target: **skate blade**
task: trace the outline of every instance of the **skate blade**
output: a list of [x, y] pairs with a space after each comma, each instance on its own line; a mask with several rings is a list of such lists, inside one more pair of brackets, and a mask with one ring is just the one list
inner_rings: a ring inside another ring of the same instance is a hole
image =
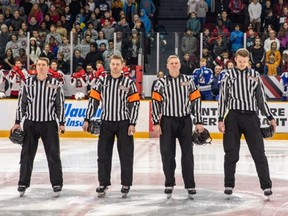
[[264, 195], [264, 200], [266, 201], [270, 201], [271, 195], [267, 196]]
[[22, 197], [25, 195], [25, 192], [19, 192], [19, 196]]
[[60, 196], [60, 192], [54, 192], [54, 195], [52, 195], [56, 198]]
[[194, 200], [194, 195], [190, 195], [189, 193], [188, 197], [189, 199]]
[[122, 198], [127, 198], [128, 197], [128, 193], [122, 193]]
[[232, 194], [226, 194], [226, 200], [228, 200], [232, 199]]
[[172, 194], [167, 194], [167, 199], [170, 199], [172, 196]]
[[98, 198], [104, 198], [106, 194], [106, 192], [102, 192], [104, 193], [98, 193], [97, 197], [98, 195]]

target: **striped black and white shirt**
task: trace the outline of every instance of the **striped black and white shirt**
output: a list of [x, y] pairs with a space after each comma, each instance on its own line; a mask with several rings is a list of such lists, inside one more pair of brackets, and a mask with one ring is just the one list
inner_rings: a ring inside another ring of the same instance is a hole
[[180, 74], [178, 77], [174, 78], [169, 75], [164, 76], [164, 78], [161, 78], [155, 83], [152, 95], [152, 120], [154, 125], [159, 124], [161, 115], [165, 116], [174, 117], [182, 117], [192, 114], [196, 117], [196, 123], [202, 123], [201, 108], [201, 96], [199, 91], [195, 85], [192, 79], [186, 75]]
[[140, 97], [137, 91], [135, 83], [130, 79], [122, 75], [118, 78], [114, 78], [110, 75], [100, 78], [96, 83], [95, 87], [91, 90], [86, 115], [85, 121], [89, 121], [93, 116], [97, 110], [97, 109], [101, 101], [102, 111], [101, 120], [108, 121], [118, 121], [129, 120], [129, 125], [136, 125], [138, 117], [138, 113], [140, 105]]
[[242, 71], [236, 68], [232, 68], [227, 71], [222, 80], [220, 90], [219, 96], [218, 111], [218, 120], [223, 121], [225, 114], [227, 110], [247, 111], [253, 111], [257, 112], [258, 110], [270, 120], [274, 119], [272, 115], [267, 104], [263, 84], [259, 73], [253, 69], [246, 69]]
[[27, 119], [36, 122], [47, 122], [51, 121], [58, 120], [60, 125], [65, 125], [64, 104], [65, 99], [63, 89], [61, 83], [55, 79], [48, 76], [45, 80], [41, 81], [37, 79], [37, 76], [34, 76], [27, 79], [20, 92], [18, 103], [18, 108], [16, 114], [16, 118], [15, 123], [19, 124], [24, 116], [26, 120]]

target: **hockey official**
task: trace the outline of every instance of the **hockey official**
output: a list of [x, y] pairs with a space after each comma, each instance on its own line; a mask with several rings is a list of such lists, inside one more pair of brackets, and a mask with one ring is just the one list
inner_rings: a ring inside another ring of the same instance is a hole
[[[263, 139], [260, 128], [260, 121], [256, 111], [260, 110], [262, 114], [267, 117], [273, 127], [274, 131], [276, 131], [276, 123], [270, 111], [266, 101], [264, 89], [259, 73], [253, 69], [248, 69], [249, 57], [249, 51], [243, 48], [236, 51], [235, 57], [236, 67], [228, 70], [222, 80], [220, 90], [220, 95], [218, 107], [218, 128], [220, 132], [224, 133], [223, 142], [225, 155], [224, 160], [224, 172], [225, 176], [224, 183], [225, 188], [224, 193], [230, 196], [233, 192], [233, 189], [235, 185], [235, 176], [236, 164], [239, 159], [240, 141], [242, 133], [244, 134], [247, 144], [255, 164], [258, 176], [260, 181], [260, 185], [264, 192], [265, 197], [266, 196], [272, 195], [272, 183], [270, 178], [268, 162], [265, 153]], [[229, 112], [224, 119], [224, 117], [227, 111]]]
[[156, 135], [160, 136], [160, 150], [165, 178], [165, 188], [164, 193], [166, 193], [168, 197], [172, 194], [175, 183], [175, 173], [176, 163], [175, 159], [176, 143], [176, 138], [178, 138], [180, 144], [182, 156], [181, 161], [183, 178], [185, 187], [188, 191], [188, 196], [196, 194], [194, 175], [194, 163], [192, 143], [192, 125], [191, 114], [195, 115], [196, 121], [195, 130], [201, 133], [204, 129], [202, 125], [201, 108], [201, 96], [199, 91], [190, 77], [180, 74], [180, 59], [175, 55], [170, 55], [167, 60], [167, 68], [169, 71], [169, 75], [167, 75], [157, 81], [154, 87], [152, 95], [152, 118]]
[[121, 182], [122, 186], [121, 191], [123, 195], [128, 194], [133, 178], [133, 169], [134, 147], [133, 133], [135, 133], [135, 127], [138, 116], [138, 112], [140, 104], [140, 97], [137, 91], [135, 83], [130, 79], [122, 75], [123, 59], [121, 56], [113, 55], [110, 58], [110, 67], [111, 73], [104, 77], [101, 77], [96, 83], [95, 87], [91, 90], [86, 115], [83, 126], [83, 130], [87, 131], [89, 121], [96, 112], [100, 102], [102, 105], [102, 111], [101, 118], [102, 122], [100, 130], [100, 134], [98, 144], [98, 173], [99, 187], [95, 188], [99, 196], [103, 195], [107, 189], [111, 184], [111, 171], [112, 155], [115, 136], [117, 137], [117, 146], [120, 159], [121, 169]]
[[49, 58], [40, 57], [37, 62], [36, 66], [37, 72], [36, 76], [28, 78], [22, 88], [20, 94], [18, 101], [18, 108], [16, 112], [16, 116], [15, 125], [11, 128], [11, 132], [20, 127], [20, 123], [24, 117], [25, 119], [23, 126], [25, 134], [21, 153], [20, 170], [20, 176], [18, 184], [18, 189], [20, 196], [24, 195], [25, 191], [30, 185], [31, 176], [33, 167], [33, 163], [37, 150], [39, 137], [41, 138], [43, 143], [48, 163], [51, 184], [56, 196], [62, 190], [63, 182], [62, 165], [61, 165], [59, 141], [59, 132], [63, 133], [65, 131], [64, 100], [64, 95], [61, 83], [48, 75], [49, 63]]

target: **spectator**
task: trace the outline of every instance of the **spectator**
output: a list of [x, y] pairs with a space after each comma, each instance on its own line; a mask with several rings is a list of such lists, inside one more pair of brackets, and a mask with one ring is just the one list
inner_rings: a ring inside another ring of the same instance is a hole
[[197, 38], [193, 35], [193, 33], [190, 29], [186, 29], [183, 37], [182, 38], [181, 47], [181, 51], [184, 53], [188, 53], [190, 55], [195, 55], [195, 54], [198, 50], [197, 42]]
[[97, 43], [95, 42], [90, 44], [90, 52], [86, 55], [85, 60], [85, 65], [90, 64], [94, 67], [92, 68], [96, 68], [96, 61], [99, 60], [103, 61], [102, 53], [98, 50], [97, 49]]
[[108, 48], [104, 51], [102, 55], [104, 62], [104, 68], [107, 72], [110, 68], [109, 67], [110, 60], [110, 57], [113, 55], [121, 56], [122, 58], [121, 52], [117, 50], [115, 52], [114, 49], [114, 42], [115, 41], [111, 40], [109, 42]]
[[76, 19], [77, 14], [81, 13], [80, 12], [81, 5], [80, 1], [76, 0], [71, 0], [71, 2], [69, 4], [69, 8], [72, 16], [71, 19], [71, 23], [74, 23]]
[[21, 17], [20, 19], [20, 15], [19, 10], [16, 10], [14, 13], [14, 17], [12, 16], [13, 18], [11, 20], [11, 26], [13, 27], [14, 31], [18, 31], [20, 28], [23, 21], [24, 23], [24, 21]]
[[43, 13], [39, 7], [39, 5], [38, 4], [34, 4], [28, 16], [28, 22], [30, 22], [31, 18], [34, 17], [36, 19], [37, 23], [41, 23], [42, 22], [44, 18], [43, 17]]
[[116, 22], [120, 21], [120, 12], [123, 11], [123, 6], [124, 8], [123, 2], [120, 0], [113, 0], [112, 5], [112, 13], [114, 18]]
[[98, 46], [99, 47], [101, 43], [105, 43], [106, 47], [108, 47], [108, 40], [106, 39], [103, 31], [99, 31], [98, 34], [98, 40], [97, 38], [96, 42]]
[[240, 26], [239, 24], [235, 24], [235, 30], [231, 32], [230, 37], [231, 49], [232, 53], [235, 53], [238, 49], [243, 48], [244, 44], [243, 45], [244, 39], [244, 34], [241, 30], [240, 32]]
[[270, 52], [268, 56], [268, 62], [267, 60], [264, 68], [264, 74], [270, 76], [274, 76], [278, 74], [280, 67], [279, 69], [279, 65], [275, 58], [275, 54], [274, 52]]
[[128, 1], [124, 3], [124, 7], [123, 9], [126, 19], [126, 20], [128, 23], [131, 30], [133, 27], [133, 18], [134, 14], [137, 14], [137, 9], [133, 3], [132, 4], [132, 0], [126, 0]]
[[228, 0], [219, 0], [215, 5], [215, 14], [219, 19], [220, 17], [221, 16], [223, 11], [227, 12], [228, 10]]
[[[98, 28], [101, 28], [101, 23], [100, 23], [99, 19], [97, 19], [95, 12], [92, 12], [90, 18], [87, 23], [89, 26], [89, 23], [92, 23], [93, 25], [93, 29], [98, 30]], [[100, 27], [98, 27], [99, 25]]]
[[65, 29], [61, 20], [58, 20], [56, 26], [56, 33], [58, 33], [61, 37], [63, 40], [63, 37], [67, 37], [68, 36], [67, 31], [66, 27]]
[[288, 72], [283, 72], [285, 73], [281, 74], [281, 78], [280, 83], [282, 84], [283, 88], [283, 93], [281, 99], [283, 101], [287, 101], [288, 93]]
[[261, 17], [262, 7], [258, 0], [252, 0], [248, 7], [249, 17], [250, 15], [250, 21], [255, 27], [256, 32], [260, 32], [261, 28]]
[[277, 39], [278, 38], [280, 42], [280, 49], [279, 49], [282, 54], [283, 52], [287, 47], [288, 45], [288, 23], [286, 22], [282, 24], [278, 33]]
[[12, 34], [11, 36], [11, 40], [7, 42], [6, 46], [6, 50], [8, 50], [10, 47], [11, 51], [12, 49], [13, 55], [15, 58], [19, 56], [19, 48], [21, 48], [19, 43], [18, 40], [18, 36], [16, 34]]
[[127, 64], [131, 66], [132, 65], [138, 65], [138, 57], [140, 46], [140, 37], [138, 32], [136, 29], [132, 29], [131, 36], [128, 41], [126, 39], [124, 43], [128, 43], [127, 45], [123, 45], [124, 47], [128, 47], [128, 51], [127, 52], [123, 52], [123, 58], [127, 60]]
[[49, 63], [50, 62], [54, 59], [54, 55], [50, 50], [50, 45], [48, 42], [46, 45], [45, 43], [44, 49], [40, 55], [40, 57], [45, 57], [49, 59]]
[[196, 68], [196, 66], [193, 61], [191, 61], [189, 53], [184, 53], [183, 58], [181, 62], [181, 64], [180, 73], [183, 74], [190, 76], [192, 76], [193, 72]]
[[30, 21], [28, 23], [28, 27], [27, 31], [30, 32], [35, 31], [33, 30], [38, 30], [39, 29], [39, 25], [35, 17], [31, 17]]
[[35, 64], [36, 64], [38, 59], [39, 59], [41, 53], [41, 49], [38, 47], [36, 38], [32, 37], [30, 39], [30, 57], [34, 65]]
[[233, 29], [233, 25], [231, 21], [227, 16], [228, 16], [227, 11], [222, 11], [221, 16], [221, 18], [223, 26], [225, 26], [228, 30], [230, 33]]
[[269, 14], [271, 10], [273, 13], [273, 8], [271, 4], [271, 1], [269, 0], [265, 0], [267, 1], [261, 1], [266, 3], [262, 5], [261, 19], [262, 25], [263, 28], [261, 29], [264, 29], [264, 25], [263, 24], [265, 19], [268, 15], [268, 12]]
[[[227, 43], [228, 43], [229, 39], [230, 32], [229, 31], [223, 24], [223, 21], [221, 19], [217, 19], [217, 23], [213, 30], [212, 31], [212, 36], [215, 40], [215, 37], [221, 36], [224, 42]], [[211, 39], [213, 40], [212, 37]]]
[[141, 0], [140, 3], [140, 10], [144, 9], [146, 13], [149, 18], [153, 18], [154, 16], [154, 14], [156, 10], [155, 6], [152, 0]]
[[195, 11], [197, 15], [197, 17], [199, 20], [201, 24], [201, 28], [203, 28], [206, 22], [206, 15], [208, 11], [208, 4], [203, 0], [199, 0], [199, 2], [197, 2], [196, 7], [196, 11]]
[[201, 28], [201, 24], [199, 20], [196, 15], [196, 12], [192, 12], [190, 15], [190, 19], [188, 19], [187, 23], [186, 28], [190, 29], [192, 32], [196, 34], [200, 32]]
[[256, 37], [257, 37], [257, 32], [256, 34], [253, 28], [249, 28], [247, 32], [246, 33], [246, 38], [247, 36], [246, 41], [246, 48], [249, 50], [254, 46]]
[[47, 42], [45, 43], [49, 42], [50, 37], [52, 37], [53, 36], [56, 41], [55, 41], [57, 45], [62, 43], [62, 39], [61, 35], [57, 32], [56, 33], [57, 28], [56, 24], [52, 24], [50, 27], [50, 33], [47, 34], [45, 42]]
[[[47, 13], [49, 9], [48, 5], [46, 4], [46, 0], [39, 0], [39, 4], [38, 5], [40, 9], [42, 12], [42, 14], [47, 14]], [[41, 23], [40, 21], [39, 23]]]
[[2, 69], [7, 70], [11, 70], [13, 67], [15, 63], [15, 59], [13, 55], [13, 52], [11, 48], [8, 48], [5, 52], [4, 58], [1, 58], [1, 63], [0, 65], [2, 65]]
[[268, 25], [267, 26], [264, 30], [262, 35], [262, 39], [263, 43], [268, 37], [269, 39], [269, 33], [271, 30], [275, 30], [274, 29], [273, 25], [270, 24]]
[[267, 51], [266, 52], [266, 61], [267, 63], [270, 59], [270, 53], [274, 53], [273, 59], [274, 59], [278, 66], [280, 66], [281, 62], [281, 54], [279, 50], [277, 50], [277, 44], [274, 40], [271, 44], [271, 46], [269, 50]]
[[208, 28], [204, 28], [203, 31], [203, 50], [204, 48], [204, 47], [208, 48], [212, 47], [211, 46], [210, 42], [209, 42], [211, 38], [210, 31]]
[[273, 30], [272, 29], [269, 33], [269, 38], [267, 38], [264, 42], [264, 48], [266, 52], [270, 50], [271, 46], [272, 41], [273, 42], [276, 42], [277, 46], [276, 49], [279, 50], [280, 46], [280, 42], [276, 37], [276, 32]]
[[128, 37], [130, 34], [130, 28], [127, 22], [126, 23], [126, 19], [124, 15], [120, 20], [119, 23], [116, 24], [115, 28], [115, 32], [121, 32], [122, 38], [128, 38]]
[[53, 59], [56, 59], [57, 57], [58, 48], [59, 48], [56, 42], [56, 40], [54, 36], [51, 36], [49, 39], [50, 50], [53, 54]]
[[104, 36], [108, 41], [114, 38], [114, 36], [115, 28], [111, 26], [110, 21], [109, 23], [109, 19], [105, 19], [105, 21], [102, 29], [101, 30], [104, 34]]
[[57, 52], [59, 55], [60, 51], [64, 56], [64, 61], [68, 61], [70, 60], [72, 51], [71, 50], [71, 46], [69, 42], [69, 39], [66, 37], [61, 38], [63, 39], [63, 43], [59, 46], [59, 48]]
[[264, 19], [263, 24], [264, 29], [266, 29], [268, 25], [276, 26], [276, 25], [278, 26], [277, 22], [277, 18], [273, 15], [273, 11], [269, 9], [268, 11], [267, 9], [267, 15]]
[[55, 25], [58, 21], [59, 19], [60, 21], [60, 14], [56, 7], [54, 7], [56, 6], [52, 4], [49, 9], [47, 13], [48, 14], [50, 15], [51, 19], [51, 20]]
[[251, 46], [249, 51], [250, 55], [250, 59], [252, 63], [252, 68], [259, 72], [261, 74], [265, 73], [264, 72], [264, 67], [263, 67], [265, 60], [265, 51], [262, 45], [261, 44], [261, 38], [257, 36], [255, 39], [255, 43], [252, 47]]
[[[14, 27], [11, 23], [11, 21], [15, 19], [11, 13], [10, 9], [8, 8], [4, 8], [4, 21], [6, 25], [10, 27], [11, 25], [14, 29]], [[16, 25], [17, 24], [19, 25], [17, 21]], [[15, 12], [14, 13], [15, 15]]]
[[57, 57], [58, 69], [64, 73], [62, 74], [70, 74], [69, 66], [68, 62], [70, 61], [65, 61], [64, 58], [64, 54], [62, 52], [58, 52]]
[[0, 36], [0, 59], [2, 59], [4, 57], [5, 53], [6, 44], [8, 43], [10, 36], [9, 31], [8, 33], [8, 28], [6, 24], [2, 24], [0, 28], [1, 29]]
[[147, 15], [145, 10], [143, 9], [141, 9], [140, 15], [140, 19], [143, 24], [144, 24], [145, 32], [147, 34], [151, 32], [152, 28], [151, 21]]
[[[206, 60], [206, 67], [212, 69], [214, 67], [213, 63], [214, 59], [212, 55], [210, 53], [210, 48], [204, 46], [202, 52], [202, 58], [205, 58]], [[198, 62], [197, 60], [197, 64], [198, 66]]]
[[54, 24], [55, 24], [51, 19], [51, 18], [50, 14], [45, 14], [44, 19], [45, 25], [46, 23], [46, 27], [49, 31], [51, 25]]
[[283, 15], [283, 8], [286, 7], [287, 7], [287, 3], [282, 0], [278, 0], [278, 3], [274, 4], [274, 12], [277, 19], [280, 19]]
[[217, 56], [213, 62], [214, 66], [218, 66], [217, 65], [221, 66], [222, 69], [225, 69], [226, 67], [226, 63], [230, 60], [229, 55], [229, 51], [227, 50], [223, 50], [223, 52], [218, 56]]
[[230, 0], [228, 6], [228, 7], [230, 11], [230, 18], [233, 24], [234, 23], [242, 23], [244, 19], [243, 18], [243, 8], [244, 10], [245, 5], [242, 0]]
[[228, 48], [227, 43], [225, 41], [224, 42], [222, 37], [220, 34], [219, 36], [215, 38], [215, 42], [213, 42], [212, 49], [212, 53], [214, 58], [215, 58], [220, 55], [225, 51], [223, 50], [227, 50]]
[[79, 49], [75, 49], [74, 51], [73, 60], [73, 71], [71, 72], [76, 72], [76, 68], [79, 66], [81, 66], [83, 69], [85, 65], [85, 60], [81, 55], [81, 51]]
[[98, 0], [97, 2], [96, 0], [95, 8], [98, 8], [99, 10], [99, 16], [102, 17], [103, 17], [105, 12], [109, 10], [110, 10], [110, 6], [109, 5], [106, 1], [107, 0]]

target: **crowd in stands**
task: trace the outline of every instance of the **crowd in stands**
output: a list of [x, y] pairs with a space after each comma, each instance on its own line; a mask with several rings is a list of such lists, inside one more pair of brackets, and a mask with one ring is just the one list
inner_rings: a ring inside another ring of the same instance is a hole
[[[193, 76], [197, 84], [199, 71], [202, 71], [202, 84], [198, 87], [204, 88], [209, 90], [211, 94], [207, 95], [206, 91], [202, 95], [203, 99], [213, 97], [212, 89], [218, 85], [213, 85], [212, 76], [217, 84], [219, 68], [224, 71], [228, 68], [228, 64], [233, 62], [235, 52], [240, 48], [246, 47], [250, 52], [250, 60], [251, 68], [257, 70], [260, 74], [269, 76], [280, 75], [284, 80], [285, 74], [288, 70], [288, 0], [202, 0], [188, 0], [187, 5], [188, 7], [187, 12], [188, 18], [185, 32], [182, 38], [181, 45], [181, 50], [183, 54], [182, 68], [181, 69], [183, 73]], [[213, 24], [206, 22], [211, 15], [216, 22]], [[201, 56], [199, 52], [199, 44], [202, 43], [203, 47]], [[200, 63], [204, 61], [201, 57], [205, 58], [205, 67]], [[203, 33], [203, 38], [201, 41], [199, 33]], [[215, 93], [213, 98], [217, 98], [217, 93]], [[286, 101], [286, 96], [281, 98]], [[283, 90], [287, 89], [287, 83]]]
[[[92, 67], [93, 71], [92, 75], [97, 79], [96, 72], [96, 62], [101, 62], [105, 71], [109, 70], [109, 59], [112, 54], [121, 55], [125, 59], [128, 65], [137, 65], [140, 42], [146, 43], [145, 37], [152, 31], [154, 25], [156, 8], [152, 0], [125, 0], [127, 1], [116, 0], [111, 1], [101, 0], [0, 0], [0, 62], [1, 72], [11, 83], [14, 77], [16, 77], [17, 82], [24, 81], [27, 77], [35, 72], [35, 65], [39, 57], [47, 57], [51, 63], [50, 74], [58, 78], [62, 77], [66, 74], [71, 74], [71, 85], [75, 85], [88, 86], [80, 80], [80, 76], [76, 75], [84, 71], [86, 76], [90, 76], [85, 69]], [[116, 33], [116, 45], [114, 39], [114, 33]], [[58, 64], [54, 70], [52, 64]], [[75, 81], [74, 83], [74, 78], [78, 79], [82, 82]], [[146, 47], [142, 43], [141, 47]], [[2, 88], [6, 88], [3, 83]], [[89, 77], [90, 81], [94, 79]], [[142, 41], [140, 37], [144, 38]], [[16, 62], [19, 63], [17, 67]], [[54, 73], [55, 70], [58, 74]]]
[[[59, 76], [66, 74], [75, 74], [84, 69], [88, 78], [87, 67], [100, 74], [96, 62], [102, 61], [104, 71], [109, 69], [109, 57], [114, 54], [122, 55], [128, 65], [136, 65], [138, 61], [138, 55], [141, 46], [145, 57], [150, 51], [149, 38], [154, 30], [157, 20], [155, 2], [150, 0], [19, 0], [0, 0], [0, 67], [7, 72], [15, 70], [16, 61], [21, 62], [21, 68], [26, 69], [28, 74], [35, 74], [35, 63], [39, 57], [46, 57], [57, 64], [57, 71], [61, 72]], [[187, 12], [188, 18], [186, 28], [181, 41], [181, 55], [183, 54], [181, 73], [199, 77], [196, 72], [200, 69], [211, 72], [214, 78], [208, 79], [212, 91], [213, 80], [218, 76], [216, 71], [221, 67], [221, 71], [226, 70], [229, 63], [233, 62], [233, 56], [237, 49], [245, 47], [250, 51], [251, 67], [257, 70], [260, 74], [269, 75], [280, 75], [288, 70], [288, 4], [287, 0], [237, 0], [187, 0]], [[200, 33], [203, 33], [203, 39], [200, 41]], [[203, 45], [200, 53], [200, 42]], [[114, 32], [117, 37], [114, 41]], [[30, 38], [26, 37], [30, 32]], [[82, 86], [81, 82], [75, 82]], [[214, 98], [218, 96], [213, 94]]]

